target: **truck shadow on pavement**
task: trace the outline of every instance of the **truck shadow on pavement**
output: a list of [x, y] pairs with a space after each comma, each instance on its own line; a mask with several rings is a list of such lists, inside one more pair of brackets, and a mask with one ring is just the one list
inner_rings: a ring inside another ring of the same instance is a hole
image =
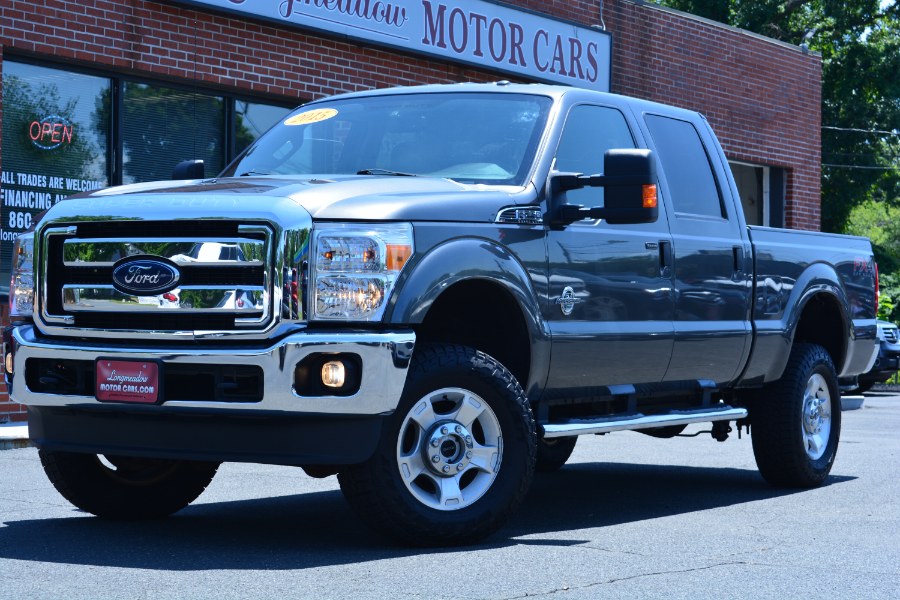
[[[421, 549], [396, 547], [373, 534], [350, 512], [337, 490], [268, 498], [196, 504], [167, 519], [145, 522], [116, 522], [97, 519], [73, 509], [71, 517], [16, 521], [6, 518], [0, 528], [0, 558], [53, 563], [176, 571], [213, 570], [289, 570], [381, 560], [407, 556], [461, 551], [457, 548]], [[506, 527], [476, 548], [494, 548], [518, 545], [575, 545], [585, 543], [583, 531], [568, 537], [566, 531], [605, 527], [771, 499], [804, 491], [777, 489], [765, 484], [756, 471], [747, 470], [610, 463], [569, 464], [557, 473], [538, 474], [524, 504]], [[836, 485], [855, 478], [832, 476], [826, 485]], [[551, 533], [553, 539], [516, 538]]]

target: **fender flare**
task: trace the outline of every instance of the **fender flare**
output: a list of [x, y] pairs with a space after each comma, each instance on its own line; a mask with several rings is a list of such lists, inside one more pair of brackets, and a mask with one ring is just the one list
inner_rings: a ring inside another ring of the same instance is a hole
[[786, 304], [786, 313], [780, 321], [780, 326], [784, 342], [776, 356], [772, 358], [765, 381], [772, 381], [780, 378], [788, 362], [791, 349], [794, 343], [801, 318], [810, 301], [815, 297], [822, 295], [831, 296], [836, 302], [841, 320], [840, 324], [841, 330], [839, 338], [841, 340], [840, 355], [835, 357], [837, 371], [841, 373], [848, 354], [849, 341], [852, 335], [851, 310], [848, 299], [842, 286], [840, 277], [833, 267], [825, 263], [814, 263], [805, 269], [797, 279]]
[[509, 249], [491, 240], [483, 238], [457, 238], [438, 245], [410, 266], [411, 270], [401, 276], [386, 312], [384, 323], [407, 326], [421, 324], [439, 296], [456, 284], [466, 281], [478, 280], [490, 282], [503, 288], [519, 306], [525, 326], [532, 341], [530, 381], [521, 383], [527, 392], [533, 392], [536, 383], [541, 390], [549, 372], [550, 358], [550, 330], [542, 315], [539, 297], [534, 288], [528, 271]]

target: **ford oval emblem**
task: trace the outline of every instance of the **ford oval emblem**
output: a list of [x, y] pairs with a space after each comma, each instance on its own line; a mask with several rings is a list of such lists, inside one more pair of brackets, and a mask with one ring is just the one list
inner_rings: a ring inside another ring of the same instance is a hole
[[123, 292], [134, 295], [143, 296], [160, 294], [175, 288], [180, 280], [180, 273], [176, 266], [164, 260], [153, 257], [129, 257], [118, 262], [113, 268], [112, 277], [114, 287]]

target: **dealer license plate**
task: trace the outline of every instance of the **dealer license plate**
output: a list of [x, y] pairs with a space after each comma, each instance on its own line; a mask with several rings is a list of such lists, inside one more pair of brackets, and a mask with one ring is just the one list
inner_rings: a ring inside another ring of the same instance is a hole
[[96, 398], [100, 401], [150, 404], [158, 402], [159, 396], [159, 363], [151, 361], [131, 361], [102, 359], [96, 361]]

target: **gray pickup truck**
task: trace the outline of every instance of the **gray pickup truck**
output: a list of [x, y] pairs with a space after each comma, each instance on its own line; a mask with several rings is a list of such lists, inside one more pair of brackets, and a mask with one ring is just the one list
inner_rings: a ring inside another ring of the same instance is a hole
[[50, 481], [73, 504], [102, 518], [155, 518], [181, 510], [206, 489], [222, 460], [300, 466], [313, 477], [336, 474], [348, 503], [371, 527], [406, 544], [437, 545], [471, 543], [497, 530], [522, 500], [536, 471], [562, 467], [580, 435], [633, 430], [659, 437], [677, 436], [688, 424], [709, 423], [713, 437], [724, 441], [734, 426], [748, 429], [761, 476], [776, 486], [812, 487], [825, 481], [836, 455], [841, 419], [837, 379], [867, 372], [876, 355], [876, 271], [867, 239], [747, 226], [725, 155], [705, 118], [697, 113], [640, 100], [571, 88], [501, 83], [390, 89], [344, 95], [304, 104], [261, 138], [216, 178], [204, 179], [194, 163], [176, 169], [194, 179], [129, 185], [87, 193], [54, 206], [17, 243], [14, 256], [10, 326], [4, 333], [4, 366], [11, 397], [28, 407], [30, 432]]

